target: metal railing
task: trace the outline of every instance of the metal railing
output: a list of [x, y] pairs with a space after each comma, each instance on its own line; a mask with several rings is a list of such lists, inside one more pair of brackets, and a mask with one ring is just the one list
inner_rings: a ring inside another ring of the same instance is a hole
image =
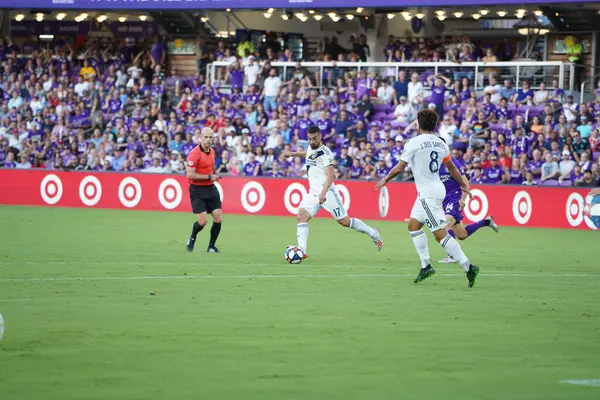
[[[480, 90], [487, 85], [489, 74], [494, 73], [500, 85], [506, 79], [511, 79], [516, 89], [520, 87], [522, 80], [529, 80], [532, 88], [537, 88], [542, 82], [550, 89], [553, 80], [557, 80], [560, 88], [574, 90], [572, 79], [565, 80], [566, 73], [570, 75], [570, 64], [557, 61], [551, 62], [516, 61], [514, 62], [496, 62], [492, 63], [480, 62], [451, 63], [447, 62], [425, 62], [403, 63], [373, 62], [362, 63], [340, 62], [301, 62], [301, 66], [311, 74], [314, 86], [320, 88], [335, 85], [335, 80], [329, 82], [331, 75], [341, 75], [345, 72], [367, 71], [380, 77], [397, 79], [400, 71], [405, 71], [409, 80], [412, 73], [418, 73], [423, 81], [423, 75], [427, 76], [441, 74], [451, 79], [469, 78], [475, 90]], [[277, 69], [284, 80], [289, 80], [296, 65], [296, 62], [272, 62], [271, 66]], [[207, 73], [207, 80], [214, 84], [217, 78], [217, 68], [225, 68], [231, 64], [224, 62], [214, 62], [209, 65]]]

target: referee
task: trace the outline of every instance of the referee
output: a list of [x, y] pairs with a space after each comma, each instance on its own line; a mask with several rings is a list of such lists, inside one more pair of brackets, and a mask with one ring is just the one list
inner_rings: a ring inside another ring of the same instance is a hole
[[215, 152], [211, 145], [212, 145], [214, 134], [213, 129], [205, 127], [195, 139], [199, 145], [194, 148], [189, 154], [186, 161], [186, 174], [188, 178], [190, 186], [189, 190], [191, 203], [193, 212], [197, 216], [197, 220], [193, 225], [193, 230], [187, 242], [186, 249], [190, 252], [193, 252], [197, 235], [204, 227], [208, 221], [207, 217], [209, 212], [212, 215], [213, 221], [210, 234], [210, 239], [207, 251], [215, 253], [220, 252], [215, 245], [221, 229], [222, 217], [222, 207], [219, 192], [214, 183], [222, 177], [215, 173]]

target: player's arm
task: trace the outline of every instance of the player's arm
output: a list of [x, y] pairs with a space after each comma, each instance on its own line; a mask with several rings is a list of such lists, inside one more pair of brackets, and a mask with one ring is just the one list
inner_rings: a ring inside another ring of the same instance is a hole
[[376, 184], [376, 190], [378, 190], [384, 186], [392, 180], [397, 176], [403, 173], [408, 163], [402, 160], [400, 160], [395, 167], [391, 169], [389, 173], [381, 180]]
[[319, 201], [322, 205], [325, 201], [327, 192], [331, 186], [332, 183], [334, 178], [334, 168], [333, 164], [331, 164], [325, 168], [325, 173], [326, 177], [324, 185], [319, 197]]
[[[464, 208], [468, 194], [464, 191], [463, 190], [461, 198], [459, 201], [459, 208], [461, 212]], [[464, 184], [468, 185], [469, 182], [468, 181], [467, 177], [464, 175], [462, 175], [462, 179]]]
[[186, 175], [189, 179], [197, 181], [205, 181], [209, 180], [213, 182], [221, 178], [218, 174], [200, 174], [196, 173], [195, 168], [196, 167], [191, 167], [188, 165], [186, 165]]
[[288, 151], [286, 151], [282, 153], [282, 156], [286, 158], [293, 157], [298, 157], [305, 158], [306, 156], [306, 152], [298, 151], [294, 152]]
[[460, 184], [464, 194], [471, 198], [471, 193], [469, 188], [469, 184], [467, 180], [462, 178], [463, 176], [452, 160], [450, 156], [448, 156], [443, 159], [443, 162], [450, 173], [455, 180]]

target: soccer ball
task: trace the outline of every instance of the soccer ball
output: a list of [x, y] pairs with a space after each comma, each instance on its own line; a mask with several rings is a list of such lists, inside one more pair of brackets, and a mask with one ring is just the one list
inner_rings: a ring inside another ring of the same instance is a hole
[[594, 195], [588, 195], [585, 199], [585, 203], [583, 211], [583, 217], [586, 224], [590, 229], [596, 230], [600, 229], [600, 195], [592, 196]]
[[0, 340], [2, 340], [4, 335], [4, 321], [1, 314], [0, 315]]
[[301, 263], [304, 258], [304, 254], [302, 250], [298, 247], [294, 245], [288, 245], [285, 252], [285, 259], [291, 264], [297, 264]]

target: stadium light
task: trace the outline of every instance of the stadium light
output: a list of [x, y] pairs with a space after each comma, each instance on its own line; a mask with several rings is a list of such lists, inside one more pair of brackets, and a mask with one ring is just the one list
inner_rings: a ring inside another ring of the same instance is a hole
[[354, 19], [354, 15], [352, 14], [346, 14], [345, 18], [348, 20], [352, 20]]
[[497, 14], [499, 17], [503, 17], [507, 15], [507, 12], [502, 10], [498, 11], [497, 10]]
[[444, 14], [440, 15], [437, 16], [438, 20], [443, 21], [447, 18], [446, 15], [442, 15]]
[[290, 15], [286, 13], [283, 13], [281, 16], [281, 18], [285, 21], [286, 21], [290, 19]]
[[75, 21], [77, 22], [81, 22], [87, 18], [88, 16], [88, 14], [86, 13], [82, 13], [75, 17]]
[[60, 21], [61, 20], [63, 20], [66, 16], [66, 14], [62, 12], [56, 15], [56, 19]]
[[421, 12], [416, 13], [415, 15], [418, 19], [422, 19], [424, 18], [424, 14]]
[[364, 8], [360, 7], [359, 6], [356, 10], [357, 13], [360, 14], [364, 11]]
[[395, 14], [393, 13], [388, 13], [387, 16], [388, 19], [390, 20], [394, 18], [395, 16]]
[[533, 12], [534, 14], [534, 15], [538, 16], [542, 16], [543, 14], [544, 13], [540, 10], [537, 10]]
[[315, 15], [315, 10], [311, 10], [313, 9], [309, 10], [309, 14], [313, 15], [314, 13]]
[[147, 16], [145, 15], [140, 15], [139, 18], [142, 22], [147, 20]]
[[35, 18], [38, 22], [40, 22], [44, 20], [45, 15], [42, 13], [36, 13]]
[[300, 20], [305, 17], [304, 13], [300, 12], [299, 12], [295, 14], [296, 18], [300, 19]]
[[101, 15], [96, 18], [96, 19], [98, 23], [102, 23], [108, 19], [107, 15]]
[[269, 8], [267, 11], [267, 13], [272, 14], [275, 12], [273, 11], [277, 11], [273, 8]]
[[473, 19], [477, 20], [481, 18], [481, 15], [479, 14], [473, 14], [472, 17]]
[[485, 9], [481, 9], [483, 10], [480, 10], [479, 14], [483, 16], [486, 16], [489, 12], [489, 10]]
[[315, 14], [314, 17], [314, 18], [316, 21], [320, 21], [323, 17], [323, 16], [319, 14]]
[[[201, 22], [205, 23], [209, 21], [210, 18], [208, 16], [204, 16], [200, 18]], [[269, 14], [269, 17], [266, 18], [269, 18], [270, 16], [272, 14]]]
[[50, 34], [40, 34], [39, 37], [40, 40], [50, 40], [54, 39], [54, 35]]
[[15, 16], [15, 20], [18, 22], [22, 21], [24, 18], [25, 17], [24, 14], [18, 14]]
[[266, 12], [263, 14], [266, 19], [267, 19], [271, 18], [272, 14], [268, 12]]
[[401, 14], [406, 21], [410, 21], [412, 17], [412, 15], [408, 12], [402, 12]]
[[118, 18], [118, 21], [122, 23], [124, 23], [127, 19], [127, 17], [126, 16], [122, 16]]
[[438, 10], [434, 12], [436, 13], [436, 15], [440, 16], [445, 15], [446, 12], [443, 10]]
[[231, 12], [231, 10], [232, 9], [228, 8], [227, 7], [226, 12]]
[[464, 14], [463, 12], [457, 11], [458, 12], [454, 12], [454, 16], [457, 18], [461, 18]]

